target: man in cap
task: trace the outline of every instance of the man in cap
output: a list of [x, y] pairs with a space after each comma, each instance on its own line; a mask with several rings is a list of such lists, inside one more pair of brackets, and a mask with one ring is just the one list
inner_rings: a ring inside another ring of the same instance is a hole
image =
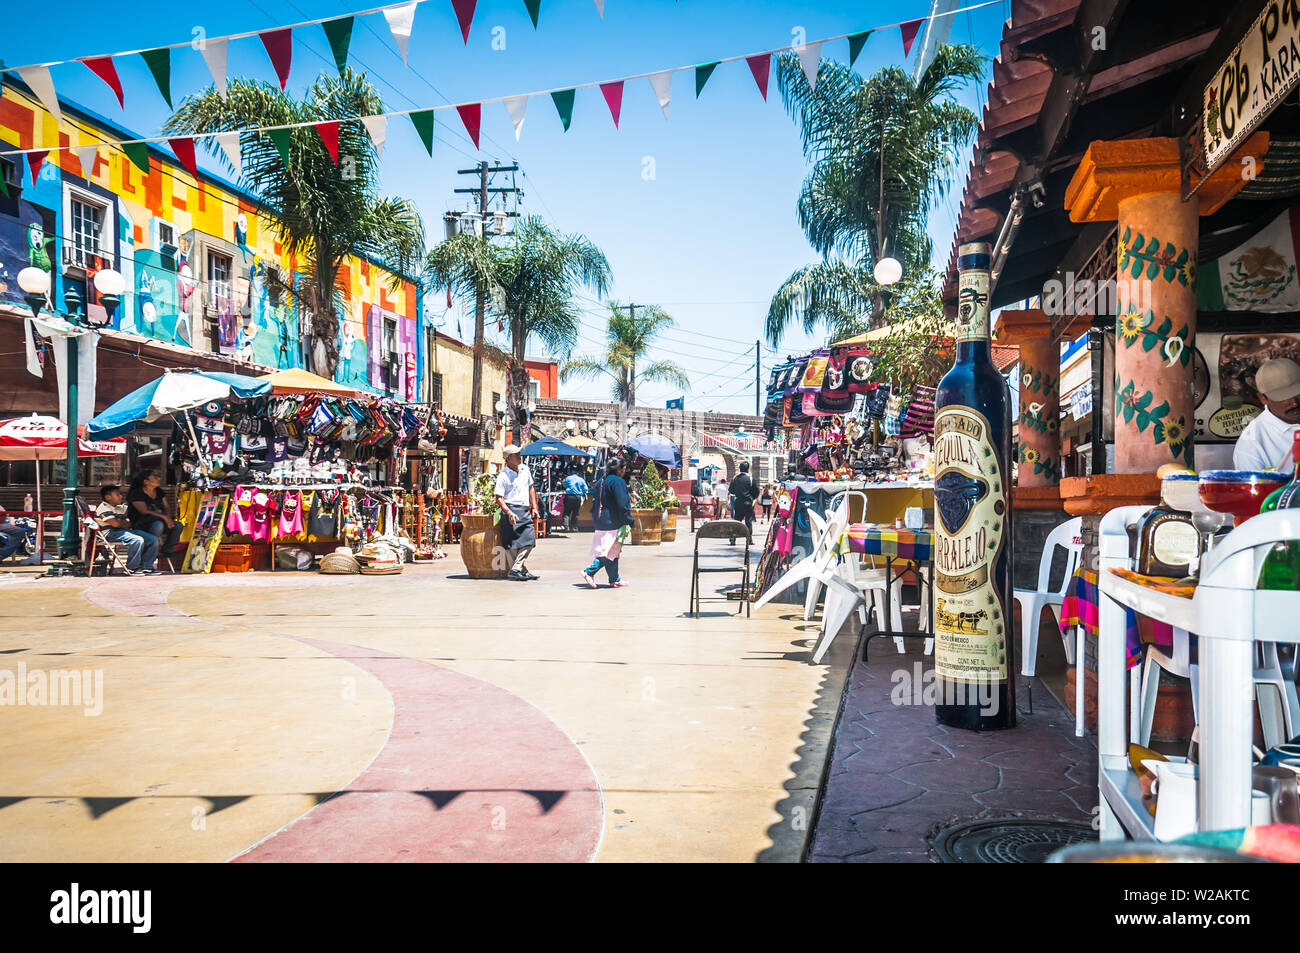
[[512, 554], [513, 564], [507, 578], [518, 581], [534, 580], [539, 578], [528, 570], [525, 562], [535, 547], [536, 536], [534, 520], [540, 511], [530, 469], [523, 464], [519, 445], [511, 444], [504, 447], [505, 467], [498, 475], [495, 490], [495, 495], [502, 514], [500, 524], [502, 547]]
[[1242, 432], [1234, 448], [1234, 468], [1246, 470], [1266, 470], [1276, 468], [1286, 472], [1291, 472], [1294, 434], [1300, 425], [1300, 364], [1285, 358], [1274, 358], [1263, 363], [1255, 373], [1255, 386], [1266, 408]]

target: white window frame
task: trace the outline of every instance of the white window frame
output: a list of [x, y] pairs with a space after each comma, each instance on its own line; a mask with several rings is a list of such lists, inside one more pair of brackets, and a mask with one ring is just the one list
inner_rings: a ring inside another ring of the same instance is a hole
[[[218, 298], [222, 297], [233, 303], [233, 285], [234, 276], [233, 257], [210, 247], [206, 249], [204, 272], [208, 306], [214, 310], [218, 310]], [[222, 259], [225, 263], [225, 277], [219, 282], [213, 275], [215, 259]]]
[[[116, 211], [114, 203], [91, 192], [65, 183], [63, 199], [63, 219], [65, 235], [61, 242], [63, 249], [72, 249], [72, 260], [65, 266], [85, 270], [87, 256], [95, 256], [115, 264], [113, 250], [113, 237], [116, 233]], [[73, 202], [100, 209], [103, 216], [97, 241], [98, 249], [93, 251], [83, 248], [76, 238], [73, 222]]]
[[[168, 244], [179, 249], [179, 232], [175, 224], [162, 218], [154, 217], [151, 222], [151, 246], [154, 251], [161, 252], [163, 244]], [[172, 233], [170, 239], [164, 238], [163, 233], [164, 228]]]

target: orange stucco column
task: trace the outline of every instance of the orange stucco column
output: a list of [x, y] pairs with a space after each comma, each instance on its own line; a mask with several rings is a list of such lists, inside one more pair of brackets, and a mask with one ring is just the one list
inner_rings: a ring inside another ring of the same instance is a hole
[[[1092, 143], [1067, 189], [1065, 201], [1072, 221], [1118, 221], [1117, 294], [1114, 423], [1117, 473], [1148, 473], [1171, 461], [1192, 467], [1194, 419], [1192, 355], [1196, 329], [1196, 261], [1199, 230], [1197, 216], [1212, 214], [1249, 182], [1242, 169], [1257, 171], [1268, 141], [1266, 133], [1257, 133], [1186, 202], [1181, 197], [1181, 168], [1177, 140], [1156, 138]], [[1255, 160], [1246, 167], [1241, 164], [1245, 155]]]
[[1060, 478], [1059, 394], [1060, 346], [1048, 337], [1038, 337], [1020, 343], [1020, 365], [1018, 437], [1019, 448], [1017, 485], [1027, 487], [1057, 486]]

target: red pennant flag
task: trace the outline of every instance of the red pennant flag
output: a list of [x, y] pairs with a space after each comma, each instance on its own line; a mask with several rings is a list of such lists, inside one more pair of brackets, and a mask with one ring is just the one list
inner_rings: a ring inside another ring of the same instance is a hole
[[610, 110], [616, 130], [618, 128], [621, 109], [621, 104], [623, 93], [623, 81], [604, 83], [599, 86]]
[[281, 85], [282, 91], [285, 89], [290, 70], [292, 42], [291, 35], [291, 28], [264, 32], [259, 35], [271, 61]]
[[476, 0], [451, 0], [466, 46], [468, 42], [468, 38], [476, 5]]
[[909, 55], [911, 47], [920, 27], [924, 21], [923, 18], [908, 21], [900, 24], [900, 29], [904, 50], [904, 54], [905, 58]]
[[34, 187], [38, 177], [42, 166], [50, 151], [48, 150], [29, 152], [26, 154], [30, 169], [32, 181]]
[[481, 104], [476, 103], [456, 107], [464, 125], [477, 150], [479, 147], [479, 137], [481, 117]]
[[316, 124], [315, 128], [330, 154], [335, 165], [338, 165], [339, 121], [329, 121]]
[[105, 57], [83, 59], [82, 62], [108, 85], [116, 95], [120, 106], [124, 108], [124, 96], [122, 86], [111, 57]]
[[199, 176], [196, 160], [194, 140], [190, 138], [173, 138], [168, 140], [169, 145], [179, 161], [197, 180]]
[[771, 53], [764, 53], [753, 56], [747, 57], [746, 61], [749, 67], [764, 100], [766, 102], [770, 69]]

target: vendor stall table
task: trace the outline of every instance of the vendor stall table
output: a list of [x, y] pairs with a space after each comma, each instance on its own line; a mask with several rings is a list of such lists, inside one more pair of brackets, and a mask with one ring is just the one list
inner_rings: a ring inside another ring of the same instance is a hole
[[1300, 540], [1300, 512], [1290, 509], [1259, 514], [1221, 539], [1202, 560], [1199, 585], [1192, 591], [1157, 585], [1129, 571], [1129, 540], [1127, 528], [1147, 510], [1142, 506], [1112, 509], [1100, 522], [1098, 704], [1100, 827], [1101, 839], [1154, 838], [1154, 821], [1142, 802], [1138, 777], [1129, 769], [1124, 692], [1127, 646], [1126, 608], [1199, 636], [1199, 831], [1246, 828], [1251, 822], [1254, 641], [1296, 641], [1296, 619], [1300, 617], [1300, 592], [1256, 590], [1262, 560], [1280, 540]]
[[[929, 567], [925, 573], [926, 581], [919, 583], [928, 587], [927, 606], [933, 606], [933, 558], [934, 540], [932, 527], [912, 530], [870, 523], [856, 523], [849, 525], [833, 545], [833, 552], [838, 556], [853, 554], [884, 557], [886, 561], [884, 595], [886, 620], [892, 619], [892, 605], [891, 584], [893, 577], [893, 564], [895, 559]], [[867, 651], [870, 639], [879, 636], [898, 638], [934, 638], [933, 626], [925, 620], [917, 631], [902, 631], [882, 630], [865, 634], [863, 641], [863, 661], [867, 661]]]

